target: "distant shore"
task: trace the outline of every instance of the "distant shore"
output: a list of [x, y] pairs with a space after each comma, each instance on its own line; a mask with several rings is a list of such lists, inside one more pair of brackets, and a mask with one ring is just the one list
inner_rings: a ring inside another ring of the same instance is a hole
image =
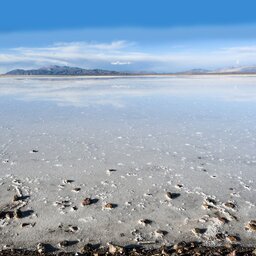
[[223, 77], [228, 76], [256, 76], [256, 73], [211, 73], [193, 74], [179, 73], [177, 74], [137, 74], [117, 75], [12, 75], [0, 74], [0, 78], [9, 78], [7, 77], [14, 78], [47, 78], [51, 77], [56, 78], [108, 78], [137, 77], [199, 77], [203, 76], [208, 77], [215, 76], [219, 76]]

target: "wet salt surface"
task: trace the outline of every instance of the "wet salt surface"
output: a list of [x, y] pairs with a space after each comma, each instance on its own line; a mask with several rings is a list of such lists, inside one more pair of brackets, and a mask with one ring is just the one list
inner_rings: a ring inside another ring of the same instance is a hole
[[[199, 240], [207, 244], [214, 245], [228, 241], [228, 235], [238, 236], [243, 244], [255, 244], [255, 233], [244, 229], [248, 222], [255, 219], [256, 173], [255, 138], [256, 130], [256, 77], [251, 76], [206, 76], [181, 77], [72, 78], [0, 78], [0, 178], [1, 208], [11, 203], [18, 188], [24, 197], [21, 210], [27, 213], [20, 219], [10, 219], [4, 218], [0, 220], [0, 236], [1, 244], [11, 244], [32, 247], [39, 242], [49, 242], [55, 246], [62, 240], [78, 241], [77, 246], [85, 242], [100, 243], [113, 242], [123, 244], [151, 242], [156, 243], [170, 243], [182, 240]], [[96, 201], [88, 205], [82, 206], [82, 202], [86, 197]], [[105, 207], [109, 202], [115, 206], [112, 210]], [[225, 206], [227, 202], [234, 204], [234, 208]], [[71, 232], [69, 225], [78, 228]], [[21, 228], [21, 223], [31, 224]], [[168, 192], [177, 195], [172, 198]], [[222, 234], [223, 238], [219, 239], [217, 234]], [[222, 222], [224, 217], [227, 223]]]

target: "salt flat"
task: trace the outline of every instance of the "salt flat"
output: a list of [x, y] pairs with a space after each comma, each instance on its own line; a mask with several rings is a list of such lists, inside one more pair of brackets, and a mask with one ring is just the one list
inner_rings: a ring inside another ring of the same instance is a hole
[[[245, 228], [251, 220], [255, 219], [256, 174], [255, 170], [256, 164], [255, 146], [256, 142], [256, 76], [205, 76], [153, 77], [92, 77], [66, 78], [42, 77], [38, 78], [18, 77], [0, 77], [0, 177], [1, 209], [8, 212], [20, 208], [22, 214], [21, 218], [2, 216], [0, 223], [0, 236], [1, 246], [7, 245], [34, 248], [38, 242], [47, 242], [57, 247], [59, 242], [66, 240], [73, 241], [71, 248], [88, 242], [105, 244], [109, 242], [124, 244], [151, 243], [155, 245], [186, 240], [199, 240], [208, 245], [217, 245], [232, 241], [248, 245], [255, 244], [255, 231]], [[82, 206], [82, 201], [86, 198], [92, 199], [91, 205]], [[13, 202], [13, 196], [20, 193], [20, 200]], [[104, 207], [108, 203], [113, 203], [114, 209], [108, 209]], [[174, 198], [169, 198], [167, 192], [173, 193]]]

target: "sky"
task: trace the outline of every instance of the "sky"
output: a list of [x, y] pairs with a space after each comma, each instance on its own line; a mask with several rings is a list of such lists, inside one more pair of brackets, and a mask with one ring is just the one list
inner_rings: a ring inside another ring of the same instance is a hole
[[92, 1], [80, 0], [40, 0], [36, 1], [4, 0], [0, 3], [0, 73], [4, 73], [10, 70], [18, 68], [30, 69], [53, 65], [61, 65], [76, 66], [86, 68], [97, 68], [122, 71], [175, 72], [193, 69], [215, 69], [236, 66], [245, 66], [256, 65], [256, 0], [217, 0], [213, 1], [191, 0], [126, 0], [96, 0]]

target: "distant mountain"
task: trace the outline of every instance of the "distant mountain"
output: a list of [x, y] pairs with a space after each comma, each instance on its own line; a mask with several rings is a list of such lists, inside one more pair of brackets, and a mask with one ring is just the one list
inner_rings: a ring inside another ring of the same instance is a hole
[[234, 67], [218, 69], [214, 70], [198, 69], [193, 69], [183, 72], [169, 73], [143, 72], [123, 72], [113, 71], [98, 69], [85, 69], [77, 67], [61, 66], [51, 66], [47, 67], [44, 67], [37, 69], [26, 70], [22, 69], [16, 69], [8, 72], [4, 75], [56, 75], [85, 76], [83, 75], [89, 76], [120, 75], [177, 75], [182, 74], [186, 75], [215, 74], [256, 74], [256, 66], [250, 66]]
[[37, 69], [26, 70], [22, 69], [17, 69], [7, 72], [6, 75], [69, 75], [73, 76], [94, 75], [124, 75], [129, 73], [113, 71], [98, 69], [85, 69], [77, 67], [61, 66], [54, 66], [44, 67]]
[[218, 69], [214, 70], [198, 69], [194, 69], [183, 72], [179, 72], [179, 74], [256, 74], [256, 66], [242, 66], [240, 67], [233, 67]]
[[242, 66], [240, 67], [232, 67], [228, 68], [218, 69], [214, 71], [211, 72], [215, 73], [221, 73], [226, 74], [224, 73], [235, 74], [256, 74], [256, 66]]
[[204, 69], [192, 69], [187, 71], [175, 73], [178, 74], [203, 74], [208, 73], [211, 71]]

